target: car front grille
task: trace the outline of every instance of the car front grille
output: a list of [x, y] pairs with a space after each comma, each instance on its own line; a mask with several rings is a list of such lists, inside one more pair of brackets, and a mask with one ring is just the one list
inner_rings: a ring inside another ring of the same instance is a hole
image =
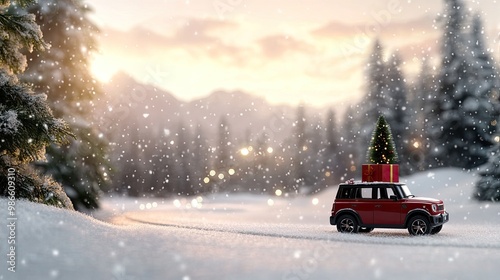
[[443, 211], [444, 209], [444, 205], [438, 205], [438, 209], [439, 211]]

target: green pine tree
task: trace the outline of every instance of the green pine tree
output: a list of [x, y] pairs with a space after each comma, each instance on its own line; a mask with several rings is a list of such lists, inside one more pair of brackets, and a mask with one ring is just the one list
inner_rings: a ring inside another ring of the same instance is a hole
[[62, 146], [50, 145], [47, 149], [47, 160], [36, 162], [36, 167], [40, 169], [44, 174], [49, 175], [62, 185], [70, 198], [76, 210], [91, 209], [98, 208], [100, 193], [108, 188], [107, 174], [110, 167], [107, 161], [107, 144], [96, 128], [91, 122], [94, 102], [103, 92], [92, 76], [89, 65], [89, 61], [97, 46], [95, 35], [99, 30], [89, 19], [90, 8], [80, 0], [38, 0], [36, 4], [24, 8], [25, 12], [35, 14], [38, 23], [44, 36], [44, 40], [51, 45], [50, 50], [42, 53], [36, 53], [26, 54], [30, 63], [20, 78], [23, 82], [30, 84], [36, 92], [45, 94], [55, 117], [63, 119], [69, 123], [76, 137], [66, 145]]
[[429, 124], [430, 151], [438, 166], [447, 166], [471, 169], [487, 163], [489, 157], [488, 150], [493, 147], [496, 128], [494, 124], [496, 114], [495, 103], [490, 96], [498, 91], [497, 86], [497, 71], [489, 50], [484, 44], [484, 29], [479, 18], [474, 19], [471, 25], [466, 5], [464, 0], [445, 0], [443, 16], [442, 53], [440, 70], [437, 78], [439, 85], [435, 100], [429, 105], [433, 115], [428, 116]]
[[488, 163], [482, 166], [479, 173], [480, 177], [476, 184], [475, 198], [481, 201], [491, 201], [500, 202], [500, 143], [497, 143], [492, 155], [490, 158]]
[[[54, 182], [50, 178], [41, 176], [30, 167], [30, 163], [45, 158], [45, 148], [52, 143], [61, 144], [67, 141], [68, 136], [72, 135], [67, 124], [63, 121], [55, 118], [47, 104], [45, 95], [33, 93], [29, 87], [21, 83], [15, 75], [23, 72], [26, 66], [26, 58], [21, 52], [21, 48], [29, 51], [46, 49], [48, 46], [42, 38], [42, 33], [35, 21], [34, 15], [27, 13], [18, 14], [9, 12], [8, 8], [14, 4], [25, 7], [36, 1], [10, 1], [0, 0], [0, 142], [0, 195], [26, 199], [59, 207], [73, 209], [72, 203], [60, 185]], [[7, 183], [14, 181], [14, 185]]]
[[395, 164], [399, 161], [390, 127], [390, 125], [386, 122], [385, 118], [381, 115], [378, 119], [375, 129], [372, 135], [370, 146], [368, 150], [367, 158], [369, 163], [374, 164]]

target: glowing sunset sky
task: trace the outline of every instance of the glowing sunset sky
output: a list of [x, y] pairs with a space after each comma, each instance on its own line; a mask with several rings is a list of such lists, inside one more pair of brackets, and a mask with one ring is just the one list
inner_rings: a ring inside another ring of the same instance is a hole
[[[295, 105], [302, 102], [317, 106], [338, 106], [359, 100], [364, 88], [364, 70], [375, 36], [379, 36], [387, 54], [398, 51], [405, 62], [405, 74], [409, 79], [415, 74], [427, 52], [434, 56], [439, 49], [441, 30], [435, 20], [442, 11], [443, 0], [383, 0], [369, 1], [363, 0], [345, 1], [323, 0], [296, 1], [284, 0], [144, 0], [140, 1], [122, 0], [86, 0], [93, 9], [92, 18], [101, 29], [99, 40], [99, 51], [93, 64], [93, 71], [100, 80], [107, 81], [116, 72], [122, 70], [142, 82], [153, 84], [170, 92], [180, 99], [186, 101], [205, 96], [215, 90], [241, 90], [264, 97], [272, 103], [285, 103]], [[500, 28], [500, 4], [496, 1], [465, 1], [470, 13], [481, 12], [487, 33], [488, 45], [497, 57], [500, 49], [498, 39]]]

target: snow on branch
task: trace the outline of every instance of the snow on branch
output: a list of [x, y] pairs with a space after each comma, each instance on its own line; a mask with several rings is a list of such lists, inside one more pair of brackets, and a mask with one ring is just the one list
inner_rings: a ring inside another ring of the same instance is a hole
[[26, 57], [19, 51], [24, 48], [31, 52], [34, 50], [44, 50], [50, 47], [43, 39], [43, 35], [39, 27], [35, 21], [35, 16], [32, 14], [22, 14], [0, 13], [0, 63], [5, 65], [10, 70], [15, 73], [21, 73], [26, 67]]

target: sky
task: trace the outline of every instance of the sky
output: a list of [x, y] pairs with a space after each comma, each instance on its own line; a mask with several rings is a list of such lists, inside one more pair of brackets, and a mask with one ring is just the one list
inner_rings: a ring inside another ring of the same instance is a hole
[[[440, 24], [437, 20], [443, 9], [443, 1], [429, 0], [353, 0], [349, 1], [317, 0], [302, 1], [296, 0], [146, 0], [139, 1], [122, 0], [89, 0], [85, 1], [93, 10], [90, 18], [102, 29], [98, 39], [99, 51], [93, 56], [92, 67], [95, 77], [104, 82], [112, 82], [112, 76], [121, 70], [140, 82], [151, 84], [168, 91], [182, 101], [188, 101], [204, 97], [217, 90], [239, 90], [263, 97], [270, 103], [291, 105], [304, 104], [320, 107], [343, 106], [357, 102], [362, 98], [365, 87], [365, 70], [374, 39], [379, 37], [386, 56], [397, 52], [404, 62], [404, 72], [409, 82], [416, 77], [423, 59], [428, 59], [436, 63], [436, 54], [439, 50]], [[467, 0], [466, 7], [470, 13], [481, 13], [486, 31], [487, 43], [495, 57], [499, 57], [500, 45], [500, 1], [477, 1]]]

